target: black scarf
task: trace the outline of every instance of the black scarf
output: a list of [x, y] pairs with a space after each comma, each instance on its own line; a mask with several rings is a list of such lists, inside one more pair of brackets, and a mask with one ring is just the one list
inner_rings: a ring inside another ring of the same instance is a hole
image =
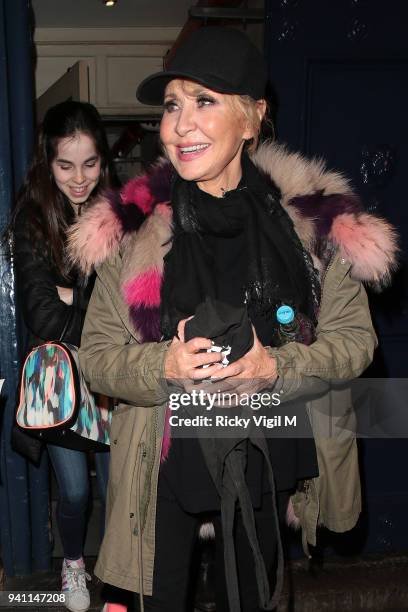
[[174, 337], [180, 319], [193, 315], [197, 306], [209, 297], [225, 302], [233, 306], [247, 305], [248, 313], [263, 344], [271, 344], [276, 326], [275, 312], [277, 307], [283, 303], [292, 305], [296, 310], [306, 315], [315, 322], [315, 315], [320, 295], [319, 284], [309, 254], [304, 250], [294, 229], [292, 221], [279, 203], [279, 193], [276, 187], [264, 178], [244, 153], [242, 160], [242, 178], [237, 189], [227, 192], [223, 198], [217, 198], [200, 190], [194, 182], [189, 182], [177, 177], [173, 183], [172, 196], [174, 231], [172, 248], [165, 258], [161, 300], [161, 327], [164, 338]]

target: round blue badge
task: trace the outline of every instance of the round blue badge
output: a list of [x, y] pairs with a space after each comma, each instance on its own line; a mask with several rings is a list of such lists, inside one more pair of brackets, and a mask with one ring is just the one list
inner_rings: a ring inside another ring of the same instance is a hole
[[294, 319], [295, 315], [294, 310], [291, 306], [287, 305], [282, 305], [277, 309], [276, 314], [277, 321], [281, 324], [285, 325], [291, 323]]

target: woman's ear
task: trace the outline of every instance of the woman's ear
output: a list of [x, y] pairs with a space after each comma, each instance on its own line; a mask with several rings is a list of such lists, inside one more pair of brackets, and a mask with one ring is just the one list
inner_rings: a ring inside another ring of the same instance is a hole
[[257, 107], [257, 111], [259, 116], [260, 121], [262, 121], [265, 115], [267, 106], [266, 101], [265, 99], [258, 99], [256, 103]]
[[[259, 129], [254, 128], [256, 124], [254, 115], [252, 118], [252, 122], [248, 117], [245, 124], [245, 130], [243, 138], [248, 141], [258, 137], [260, 127], [265, 114], [267, 109], [267, 104], [265, 99], [260, 99], [255, 102], [255, 111], [258, 115], [259, 123]], [[254, 134], [254, 130], [257, 132]]]

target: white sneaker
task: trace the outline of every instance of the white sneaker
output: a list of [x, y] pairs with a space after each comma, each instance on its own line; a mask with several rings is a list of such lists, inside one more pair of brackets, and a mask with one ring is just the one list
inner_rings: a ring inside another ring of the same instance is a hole
[[86, 585], [86, 580], [91, 580], [91, 577], [86, 573], [83, 559], [81, 558], [74, 561], [68, 561], [64, 559], [61, 572], [62, 582], [62, 591], [65, 595], [65, 607], [72, 612], [86, 612], [90, 606], [90, 595]]

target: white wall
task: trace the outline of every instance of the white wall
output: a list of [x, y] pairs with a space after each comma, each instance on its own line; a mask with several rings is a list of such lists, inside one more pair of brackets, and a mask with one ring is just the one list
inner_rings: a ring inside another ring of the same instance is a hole
[[155, 28], [151, 27], [133, 28], [38, 28], [35, 33], [35, 41], [37, 57], [36, 79], [36, 98], [40, 96], [74, 64], [79, 60], [85, 60], [89, 69], [90, 100], [103, 115], [119, 115], [152, 114], [152, 107], [144, 107], [136, 101], [135, 92], [138, 84], [145, 76], [162, 69], [163, 58], [177, 37], [180, 28]]

